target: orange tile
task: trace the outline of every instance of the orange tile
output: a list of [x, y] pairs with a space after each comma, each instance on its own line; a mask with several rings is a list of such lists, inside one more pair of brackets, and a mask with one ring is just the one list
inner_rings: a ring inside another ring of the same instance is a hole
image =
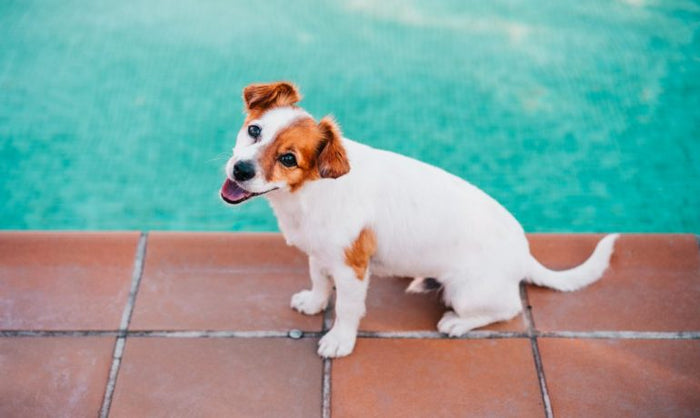
[[[404, 291], [412, 279], [406, 278], [384, 278], [372, 277], [367, 295], [367, 315], [361, 320], [360, 329], [364, 331], [436, 331], [437, 323], [447, 309], [443, 303], [439, 292], [433, 292], [426, 294], [408, 294]], [[504, 331], [525, 331], [526, 327], [521, 315], [510, 321], [502, 322], [479, 328], [479, 330]]]
[[207, 416], [274, 417], [291, 416], [306, 417], [320, 416], [321, 410], [322, 362], [315, 352], [317, 341], [310, 339], [297, 340], [268, 338], [264, 339], [221, 339], [129, 338], [127, 342], [113, 400], [110, 417], [138, 417]]
[[333, 361], [332, 369], [332, 393], [331, 408], [333, 417], [385, 417], [389, 416], [412, 417], [501, 416], [542, 417], [544, 411], [529, 341], [525, 339], [489, 340], [431, 340], [359, 339], [354, 353], [348, 357]]
[[0, 295], [8, 295], [0, 305], [0, 329], [60, 330], [65, 329], [118, 329], [130, 288], [135, 255], [139, 236], [138, 232], [116, 233], [17, 232], [1, 232], [0, 237]]
[[[543, 288], [529, 287], [528, 292], [536, 327], [540, 330], [572, 330], [576, 331], [613, 330], [663, 331], [700, 330], [700, 255], [695, 237], [691, 235], [623, 235], [617, 242], [610, 268], [601, 280], [581, 290], [570, 293], [562, 293]], [[572, 267], [586, 259], [594, 247], [600, 236], [588, 235], [530, 235], [533, 254], [545, 264], [557, 269]]]
[[571, 417], [612, 416], [631, 416], [688, 417], [700, 415], [700, 340], [594, 340], [572, 339], [545, 339], [538, 340], [554, 415]]
[[286, 244], [281, 234], [271, 233], [198, 233], [176, 232], [150, 232], [149, 236], [148, 261], [156, 265], [170, 265], [174, 267], [220, 268], [254, 269], [263, 268], [269, 270], [307, 269], [307, 257], [300, 251]]
[[218, 330], [279, 330], [298, 329], [316, 331], [321, 329], [322, 315], [306, 316], [292, 310], [289, 306], [291, 295], [310, 286], [306, 257], [296, 249], [287, 246], [279, 234], [167, 233], [150, 233], [144, 271], [130, 329], [159, 329], [178, 330], [195, 329]]
[[112, 359], [114, 338], [0, 338], [0, 408], [0, 417], [78, 417], [97, 416], [100, 410]]

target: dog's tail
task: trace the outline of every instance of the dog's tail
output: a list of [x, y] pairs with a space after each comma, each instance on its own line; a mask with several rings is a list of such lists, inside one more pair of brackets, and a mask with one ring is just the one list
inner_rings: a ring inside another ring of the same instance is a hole
[[532, 256], [530, 272], [524, 281], [540, 286], [544, 286], [561, 291], [573, 291], [579, 289], [592, 283], [599, 279], [608, 267], [613, 251], [614, 244], [620, 234], [611, 234], [604, 237], [597, 245], [592, 255], [582, 264], [569, 270], [559, 271], [550, 270], [542, 265]]

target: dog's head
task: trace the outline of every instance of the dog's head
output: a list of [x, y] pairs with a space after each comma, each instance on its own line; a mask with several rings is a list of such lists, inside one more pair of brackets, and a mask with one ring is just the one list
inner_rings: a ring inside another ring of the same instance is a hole
[[307, 182], [325, 178], [337, 178], [349, 172], [350, 168], [346, 154], [341, 142], [341, 132], [332, 118], [326, 117], [317, 123], [309, 114], [295, 104], [302, 99], [296, 87], [287, 81], [265, 84], [253, 84], [242, 90], [247, 116], [238, 134], [233, 153], [226, 166], [227, 178], [221, 189], [221, 196], [224, 201], [234, 204], [240, 203], [252, 197], [279, 189], [294, 193]]

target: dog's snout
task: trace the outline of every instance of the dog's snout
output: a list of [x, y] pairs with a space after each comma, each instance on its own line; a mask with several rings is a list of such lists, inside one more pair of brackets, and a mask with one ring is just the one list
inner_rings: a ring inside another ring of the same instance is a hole
[[253, 164], [249, 161], [239, 161], [234, 164], [233, 171], [233, 176], [236, 181], [245, 181], [250, 179], [255, 176], [255, 168]]

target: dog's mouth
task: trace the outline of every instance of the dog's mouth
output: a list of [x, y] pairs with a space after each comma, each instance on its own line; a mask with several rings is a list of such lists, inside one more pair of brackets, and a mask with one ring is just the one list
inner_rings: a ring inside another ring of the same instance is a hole
[[271, 189], [267, 191], [259, 193], [250, 192], [245, 190], [239, 186], [236, 182], [231, 180], [227, 178], [222, 187], [220, 193], [222, 199], [226, 202], [230, 204], [238, 204], [243, 202], [253, 197], [261, 195], [267, 193], [276, 189], [276, 188]]
[[220, 194], [222, 199], [228, 203], [233, 204], [237, 204], [257, 195], [256, 193], [249, 192], [241, 188], [236, 182], [231, 180], [227, 178], [222, 186]]

